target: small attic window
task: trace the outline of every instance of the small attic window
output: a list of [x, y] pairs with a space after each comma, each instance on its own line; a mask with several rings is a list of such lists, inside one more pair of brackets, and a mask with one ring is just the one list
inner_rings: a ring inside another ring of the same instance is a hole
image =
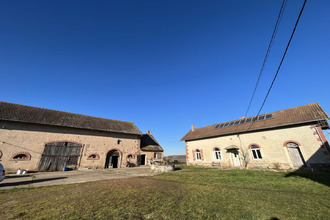
[[11, 158], [11, 160], [20, 161], [31, 160], [31, 155], [29, 153], [25, 152], [21, 152], [14, 154]]
[[87, 159], [88, 160], [99, 160], [100, 158], [98, 154], [94, 153], [92, 154], [90, 154]]
[[117, 141], [118, 146], [121, 142], [121, 140], [119, 138]]

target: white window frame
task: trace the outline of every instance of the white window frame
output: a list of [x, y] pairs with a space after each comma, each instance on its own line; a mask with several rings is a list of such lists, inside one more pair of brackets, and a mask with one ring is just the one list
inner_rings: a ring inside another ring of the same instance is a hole
[[[213, 151], [213, 155], [214, 161], [222, 161], [223, 159], [222, 155], [222, 151], [218, 148], [214, 148]], [[217, 159], [217, 155], [219, 158], [220, 159]]]
[[[262, 155], [260, 149], [260, 147], [256, 145], [251, 145], [250, 149], [251, 147], [252, 158], [255, 160], [262, 160]], [[254, 146], [258, 148], [253, 148]], [[256, 156], [256, 157], [254, 156], [255, 154]], [[259, 150], [259, 155], [258, 153]], [[260, 154], [260, 158], [259, 156]]]
[[161, 159], [162, 157], [162, 153], [160, 152], [156, 152], [158, 153], [154, 153], [154, 159]]
[[195, 151], [195, 155], [196, 161], [201, 161], [201, 153], [199, 149], [196, 149]]

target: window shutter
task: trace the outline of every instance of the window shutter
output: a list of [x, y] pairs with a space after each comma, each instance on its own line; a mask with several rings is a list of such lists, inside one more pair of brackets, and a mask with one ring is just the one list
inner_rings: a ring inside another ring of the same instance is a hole
[[204, 160], [203, 154], [203, 150], [202, 149], [200, 150], [201, 160]]
[[194, 150], [192, 151], [193, 155], [193, 160], [196, 160], [195, 155], [195, 151]]

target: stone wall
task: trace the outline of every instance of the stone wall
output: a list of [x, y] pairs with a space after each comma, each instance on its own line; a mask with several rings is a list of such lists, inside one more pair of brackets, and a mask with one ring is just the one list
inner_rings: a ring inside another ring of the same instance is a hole
[[[77, 143], [82, 145], [82, 156], [79, 162], [81, 168], [104, 168], [106, 157], [108, 152], [115, 149], [120, 152], [120, 156], [119, 167], [125, 167], [128, 155], [134, 155], [130, 162], [137, 163], [137, 156], [140, 150], [140, 136], [128, 134], [104, 132], [70, 128], [31, 124], [25, 123], [0, 121], [0, 150], [3, 154], [1, 161], [7, 172], [14, 172], [19, 169], [28, 169], [31, 171], [37, 170], [45, 145], [52, 142], [70, 142]], [[12, 157], [19, 153], [27, 153], [31, 156], [26, 160], [13, 160]], [[87, 158], [92, 154], [96, 154], [98, 157], [90, 159]]]
[[[146, 165], [150, 165], [148, 163], [149, 160], [152, 164], [154, 161], [163, 161], [163, 156], [163, 152], [157, 152], [145, 151], [141, 151], [141, 155], [144, 154], [146, 155]], [[155, 153], [161, 153], [162, 155], [162, 157], [159, 159], [155, 159], [154, 156]]]

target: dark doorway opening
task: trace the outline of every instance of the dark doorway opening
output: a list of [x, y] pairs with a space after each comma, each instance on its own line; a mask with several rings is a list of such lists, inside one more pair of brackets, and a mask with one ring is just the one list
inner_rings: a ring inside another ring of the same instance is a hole
[[144, 155], [144, 154], [140, 156], [141, 162], [140, 160], [140, 165], [145, 165], [145, 161], [146, 155]]
[[116, 150], [113, 150], [108, 153], [106, 158], [105, 169], [114, 168], [118, 168], [119, 166], [120, 157], [120, 153]]

